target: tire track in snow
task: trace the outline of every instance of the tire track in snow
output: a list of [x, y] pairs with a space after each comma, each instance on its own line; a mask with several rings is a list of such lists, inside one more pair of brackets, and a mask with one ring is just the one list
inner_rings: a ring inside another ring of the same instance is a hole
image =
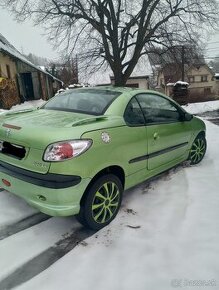
[[39, 274], [45, 270], [58, 260], [68, 253], [85, 239], [93, 235], [96, 231], [89, 230], [82, 227], [71, 234], [67, 237], [59, 241], [53, 246], [43, 252], [42, 253], [26, 263], [18, 269], [13, 272], [8, 276], [3, 279], [0, 283], [0, 289], [8, 290], [18, 286], [28, 281]]
[[2, 240], [8, 237], [17, 233], [33, 226], [51, 218], [50, 216], [40, 213], [36, 213], [21, 220], [11, 225], [8, 225], [4, 227], [0, 230], [0, 240]]
[[206, 118], [206, 119], [214, 124], [219, 126], [219, 110], [214, 110], [216, 111], [211, 111], [199, 114], [196, 115], [202, 117]]
[[212, 122], [214, 124], [219, 126], [219, 118], [214, 118], [216, 119], [208, 119], [208, 121]]

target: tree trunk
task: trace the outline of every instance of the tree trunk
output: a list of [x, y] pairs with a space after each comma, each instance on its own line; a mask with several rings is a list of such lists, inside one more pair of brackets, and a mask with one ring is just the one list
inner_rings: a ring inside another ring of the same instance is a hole
[[118, 87], [122, 87], [125, 86], [125, 85], [127, 81], [128, 80], [124, 78], [124, 74], [120, 71], [116, 70], [115, 72], [114, 70], [114, 79], [115, 83], [114, 85]]

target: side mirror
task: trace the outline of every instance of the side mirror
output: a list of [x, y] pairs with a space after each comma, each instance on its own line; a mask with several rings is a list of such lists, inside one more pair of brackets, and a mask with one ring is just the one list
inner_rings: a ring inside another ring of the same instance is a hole
[[191, 121], [193, 119], [193, 115], [186, 112], [184, 113], [183, 113], [182, 117], [182, 121]]

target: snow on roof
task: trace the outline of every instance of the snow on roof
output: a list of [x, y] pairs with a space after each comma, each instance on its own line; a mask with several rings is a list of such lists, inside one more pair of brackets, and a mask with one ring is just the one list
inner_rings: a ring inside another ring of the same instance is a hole
[[15, 58], [18, 59], [23, 62], [41, 72], [50, 76], [55, 80], [62, 82], [62, 81], [58, 79], [40, 67], [35, 65], [31, 62], [15, 48], [0, 32], [0, 51], [4, 51], [5, 53], [10, 55]]
[[166, 86], [174, 86], [176, 84], [174, 83], [167, 83]]
[[1, 34], [0, 35], [0, 52], [1, 50], [20, 60], [34, 68], [42, 71], [39, 67], [36, 66], [32, 63], [16, 49], [13, 45], [9, 43], [5, 37]]
[[174, 85], [180, 84], [181, 85], [187, 85], [188, 87], [189, 83], [181, 81], [177, 81]]
[[[81, 82], [90, 83], [88, 84], [95, 85], [111, 84], [111, 80], [110, 77], [114, 75], [112, 71], [109, 67], [105, 66], [103, 69], [96, 72], [91, 75], [85, 75], [84, 73], [80, 73], [79, 78]], [[142, 77], [149, 76], [153, 74], [151, 66], [147, 56], [145, 55], [140, 58], [138, 62], [131, 75], [131, 77]]]
[[92, 73], [88, 73], [88, 71], [81, 70], [79, 67], [79, 82], [86, 83], [93, 85], [91, 86], [96, 85], [111, 84], [110, 77], [111, 74], [112, 76], [112, 72], [110, 68], [105, 65], [102, 69], [97, 71], [97, 72]]
[[77, 88], [86, 87], [86, 84], [80, 83], [76, 83], [78, 84], [71, 84], [67, 87], [70, 89]]
[[212, 101], [197, 103], [191, 103], [182, 107], [188, 112], [192, 114], [200, 114], [206, 112], [214, 111], [219, 110], [219, 100], [214, 100], [216, 101]]
[[46, 67], [44, 66], [38, 66], [39, 68], [45, 72], [46, 72]]
[[215, 73], [215, 77], [219, 77], [219, 73]]
[[131, 75], [131, 77], [139, 76], [143, 76], [147, 75], [149, 76], [153, 74], [152, 68], [151, 66], [147, 55], [145, 55], [140, 58]]

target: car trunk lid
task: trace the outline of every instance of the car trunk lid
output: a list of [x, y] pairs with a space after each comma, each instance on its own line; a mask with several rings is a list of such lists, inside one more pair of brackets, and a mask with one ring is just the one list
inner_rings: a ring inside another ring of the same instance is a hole
[[65, 140], [80, 139], [83, 134], [87, 131], [92, 131], [101, 128], [113, 127], [117, 122], [116, 117], [97, 116], [67, 112], [41, 109], [39, 110], [27, 110], [13, 113], [10, 112], [1, 116], [0, 117], [0, 160], [29, 170], [44, 173], [48, 172], [50, 166], [50, 162], [43, 162], [43, 155], [46, 148], [49, 144]]

